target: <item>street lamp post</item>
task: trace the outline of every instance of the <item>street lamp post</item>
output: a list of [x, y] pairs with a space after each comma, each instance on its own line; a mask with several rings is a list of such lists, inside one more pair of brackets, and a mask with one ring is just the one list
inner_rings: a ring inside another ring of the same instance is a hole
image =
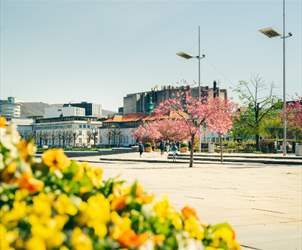
[[193, 56], [185, 52], [179, 52], [175, 54], [183, 58], [188, 59], [196, 58], [198, 61], [198, 93], [198, 97], [200, 101], [201, 99], [201, 86], [200, 75], [201, 77], [200, 63], [201, 59], [205, 58], [205, 56], [204, 54], [200, 55], [200, 26], [198, 26], [198, 54], [197, 56]]
[[286, 156], [287, 151], [286, 147], [287, 141], [287, 127], [286, 106], [286, 57], [286, 48], [285, 43], [286, 39], [292, 36], [292, 33], [289, 32], [286, 36], [285, 25], [285, 0], [283, 0], [283, 30], [282, 35], [277, 31], [270, 27], [261, 29], [259, 31], [265, 35], [270, 38], [279, 37], [283, 40], [283, 156]]
[[[200, 55], [200, 26], [198, 26], [198, 54], [197, 56], [193, 56], [185, 52], [178, 52], [175, 54], [183, 58], [188, 59], [196, 58], [198, 61], [198, 99], [200, 102], [201, 98], [201, 72], [200, 67], [201, 69], [200, 63], [201, 59], [205, 58], [205, 56], [204, 54]], [[199, 133], [199, 145], [198, 147], [200, 152], [201, 150], [201, 133]], [[201, 128], [200, 129], [201, 131]]]

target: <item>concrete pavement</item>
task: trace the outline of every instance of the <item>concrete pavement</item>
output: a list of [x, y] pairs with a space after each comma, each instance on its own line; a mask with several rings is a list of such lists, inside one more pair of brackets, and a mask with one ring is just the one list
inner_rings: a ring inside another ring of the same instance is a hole
[[[238, 154], [229, 154], [225, 153], [224, 156], [224, 162], [228, 162], [232, 163], [236, 162], [243, 163], [254, 163], [277, 164], [300, 165], [302, 168], [302, 157], [297, 157], [293, 155], [289, 155], [284, 157], [280, 154], [244, 154], [246, 153]], [[169, 158], [167, 152], [162, 155], [158, 152], [144, 153], [140, 158], [139, 153], [135, 152], [132, 153], [122, 154], [108, 155], [100, 156], [99, 160], [106, 161], [122, 161], [143, 162], [166, 163], [173, 163], [172, 155], [170, 153]], [[220, 155], [216, 153], [211, 154], [205, 153], [194, 153], [194, 162], [197, 164], [211, 163], [220, 161]], [[184, 154], [179, 154], [176, 159], [176, 163], [189, 163], [189, 153]]]
[[[129, 181], [137, 180], [141, 182], [148, 191], [158, 195], [167, 194], [174, 205], [179, 208], [187, 204], [196, 208], [203, 222], [212, 223], [227, 221], [232, 224], [236, 231], [238, 238], [244, 249], [281, 250], [302, 250], [302, 168], [297, 166], [254, 164], [199, 164], [190, 170], [187, 164], [176, 164], [137, 162], [118, 162], [114, 161], [100, 162], [98, 157], [78, 158], [78, 160], [94, 161], [93, 165], [104, 167], [105, 178], [119, 175]], [[151, 155], [145, 155], [146, 158], [152, 158]]]

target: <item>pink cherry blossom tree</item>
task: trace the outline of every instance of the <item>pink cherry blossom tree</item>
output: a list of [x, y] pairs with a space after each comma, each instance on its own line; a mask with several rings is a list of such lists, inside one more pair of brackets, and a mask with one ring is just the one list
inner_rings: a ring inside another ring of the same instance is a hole
[[222, 137], [232, 128], [233, 122], [233, 117], [235, 113], [235, 105], [231, 102], [229, 100], [225, 100], [220, 98], [213, 98], [208, 101], [209, 116], [206, 119], [206, 125], [210, 132], [216, 132], [219, 136], [220, 144], [220, 148], [221, 164], [223, 161], [223, 150]]
[[148, 142], [153, 142], [159, 139], [160, 139], [161, 135], [160, 133], [155, 126], [151, 125], [151, 123], [147, 123], [140, 125], [138, 128], [133, 131], [133, 134], [136, 139], [143, 142], [143, 143]]
[[297, 99], [297, 100], [287, 105], [287, 114], [288, 126], [299, 131], [302, 131], [302, 97], [298, 98]]
[[190, 139], [191, 144], [190, 155], [190, 160], [189, 167], [193, 167], [194, 141], [199, 132], [202, 125], [208, 126], [210, 131], [214, 131], [220, 134], [224, 134], [230, 129], [232, 125], [231, 117], [232, 112], [231, 107], [231, 102], [217, 98], [206, 100], [207, 99], [200, 100], [193, 98], [187, 91], [182, 93], [178, 93], [175, 98], [168, 99], [159, 104], [159, 106], [155, 109], [154, 114], [160, 117], [170, 115], [172, 111], [175, 115], [175, 118], [182, 121], [184, 125], [182, 127], [182, 132], [188, 135]]
[[188, 134], [187, 123], [180, 119], [176, 119], [166, 118], [168, 119], [163, 119], [156, 121], [153, 122], [149, 125], [154, 126], [154, 127], [160, 134], [160, 140], [179, 141], [187, 140], [191, 137], [190, 136], [189, 132]]
[[157, 108], [155, 109], [154, 114], [159, 117], [166, 116], [171, 116], [171, 112], [175, 116], [174, 118], [182, 121], [183, 124], [182, 129], [182, 133], [187, 134], [191, 143], [190, 156], [190, 160], [189, 167], [193, 167], [194, 142], [195, 139], [199, 132], [200, 126], [205, 122], [206, 118], [209, 114], [208, 106], [205, 101], [200, 101], [196, 98], [193, 98], [188, 92], [178, 93], [175, 98], [168, 99], [159, 104]]

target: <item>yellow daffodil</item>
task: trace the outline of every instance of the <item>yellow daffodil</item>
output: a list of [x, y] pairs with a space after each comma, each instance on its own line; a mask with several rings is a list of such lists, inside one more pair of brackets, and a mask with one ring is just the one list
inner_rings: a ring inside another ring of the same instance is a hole
[[51, 171], [54, 171], [58, 169], [60, 170], [64, 170], [66, 168], [70, 165], [70, 161], [66, 155], [64, 153], [63, 149], [49, 149], [43, 153], [42, 158], [43, 163], [49, 167]]

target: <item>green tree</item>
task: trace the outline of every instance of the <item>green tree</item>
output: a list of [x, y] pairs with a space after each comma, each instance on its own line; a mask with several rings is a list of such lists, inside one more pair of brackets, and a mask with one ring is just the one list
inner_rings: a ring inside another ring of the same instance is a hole
[[253, 138], [256, 144], [256, 148], [259, 152], [260, 148], [260, 137], [263, 130], [264, 123], [271, 119], [273, 119], [279, 114], [282, 107], [282, 104], [278, 98], [273, 95], [273, 84], [268, 88], [263, 80], [259, 75], [255, 75], [249, 82], [245, 81], [240, 81], [238, 85], [234, 90], [238, 95], [241, 102], [243, 106], [239, 112], [239, 115], [235, 118], [232, 133], [235, 138], [239, 137], [243, 139]]

